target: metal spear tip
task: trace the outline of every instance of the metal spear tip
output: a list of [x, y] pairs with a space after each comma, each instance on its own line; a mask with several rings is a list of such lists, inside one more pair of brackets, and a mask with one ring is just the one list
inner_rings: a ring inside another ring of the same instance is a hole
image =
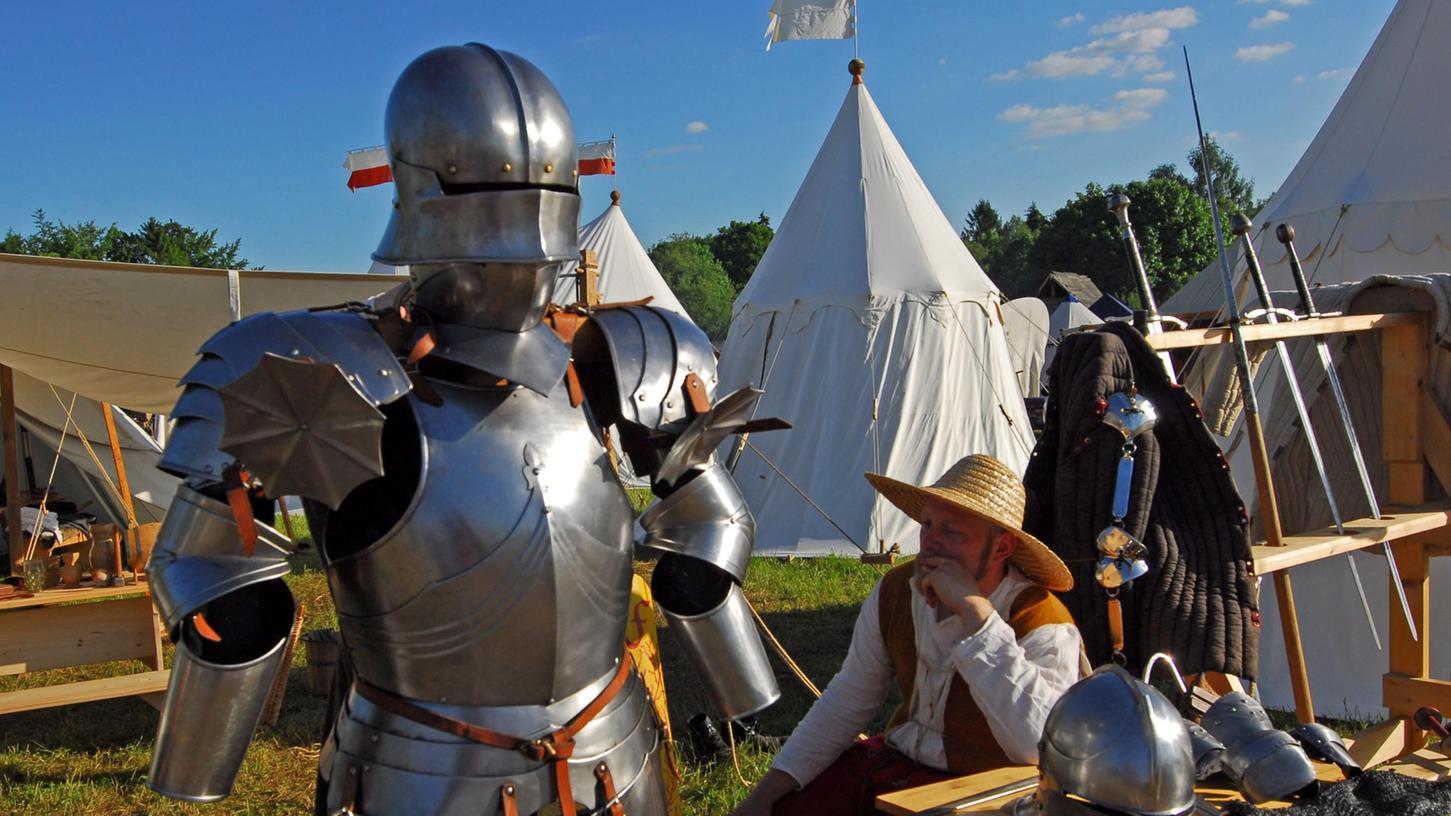
[[1117, 193], [1107, 198], [1107, 206], [1110, 211], [1113, 212], [1121, 224], [1126, 224], [1128, 219], [1126, 214], [1131, 203], [1131, 199], [1124, 193]]
[[1295, 240], [1295, 230], [1289, 223], [1282, 223], [1276, 227], [1276, 236], [1279, 242], [1283, 244], [1289, 244]]
[[1231, 221], [1231, 231], [1233, 235], [1240, 236], [1247, 234], [1253, 227], [1252, 221], [1246, 216], [1242, 214], [1236, 214]]

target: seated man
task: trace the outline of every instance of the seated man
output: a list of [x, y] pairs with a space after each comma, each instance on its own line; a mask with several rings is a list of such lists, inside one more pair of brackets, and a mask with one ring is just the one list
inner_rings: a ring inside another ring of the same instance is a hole
[[[963, 458], [932, 486], [918, 487], [874, 474], [865, 475], [876, 490], [921, 525], [919, 557], [890, 571], [873, 589], [862, 607], [843, 666], [793, 733], [757, 786], [735, 811], [736, 816], [775, 814], [871, 814], [877, 794], [1013, 764], [1035, 764], [1044, 721], [1059, 696], [1079, 678], [1080, 636], [1067, 610], [1050, 592], [1071, 590], [1072, 578], [1062, 561], [1042, 543], [1020, 530], [1026, 494], [1018, 477], [994, 457], [976, 455]], [[877, 715], [894, 681], [903, 700], [889, 721], [885, 735], [858, 742], [856, 737]]]

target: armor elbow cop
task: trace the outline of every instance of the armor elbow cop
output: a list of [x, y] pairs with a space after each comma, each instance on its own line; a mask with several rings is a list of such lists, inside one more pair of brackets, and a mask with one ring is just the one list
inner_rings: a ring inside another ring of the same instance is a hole
[[742, 589], [754, 540], [755, 523], [733, 478], [712, 456], [717, 443], [745, 423], [761, 392], [745, 388], [710, 405], [717, 380], [714, 357], [705, 334], [684, 318], [666, 310], [635, 306], [597, 312], [575, 338], [574, 352], [591, 405], [601, 423], [615, 425], [638, 473], [650, 474], [662, 499], [639, 519], [646, 534], [642, 545], [663, 553], [651, 579], [654, 598], [704, 684], [715, 711], [729, 720], [747, 716], [768, 707], [780, 694]]

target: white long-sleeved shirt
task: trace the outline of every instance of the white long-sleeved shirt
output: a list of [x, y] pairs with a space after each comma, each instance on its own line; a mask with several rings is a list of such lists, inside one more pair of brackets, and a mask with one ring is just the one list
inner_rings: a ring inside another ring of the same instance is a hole
[[[954, 614], [939, 623], [914, 586], [911, 593], [919, 659], [914, 685], [914, 704], [908, 720], [887, 735], [887, 742], [920, 764], [946, 769], [947, 759], [942, 735], [947, 696], [953, 673], [960, 674], [988, 723], [993, 737], [1010, 760], [1027, 765], [1037, 763], [1037, 744], [1048, 713], [1061, 694], [1078, 679], [1080, 635], [1071, 623], [1039, 626], [1018, 640], [1006, 620], [1019, 593], [1032, 584], [1013, 568], [987, 599], [995, 610], [975, 633], [964, 633], [963, 620]], [[885, 700], [895, 675], [878, 620], [880, 580], [863, 604], [843, 666], [776, 756], [772, 767], [789, 775], [805, 786], [836, 759], [874, 719]]]

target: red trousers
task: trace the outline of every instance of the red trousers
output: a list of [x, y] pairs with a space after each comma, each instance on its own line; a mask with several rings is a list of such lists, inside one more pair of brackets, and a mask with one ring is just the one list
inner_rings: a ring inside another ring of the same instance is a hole
[[856, 743], [845, 751], [817, 777], [801, 789], [778, 800], [773, 809], [774, 816], [871, 816], [876, 813], [875, 800], [877, 795], [947, 780], [955, 775], [917, 763], [886, 743], [884, 736], [879, 735]]

